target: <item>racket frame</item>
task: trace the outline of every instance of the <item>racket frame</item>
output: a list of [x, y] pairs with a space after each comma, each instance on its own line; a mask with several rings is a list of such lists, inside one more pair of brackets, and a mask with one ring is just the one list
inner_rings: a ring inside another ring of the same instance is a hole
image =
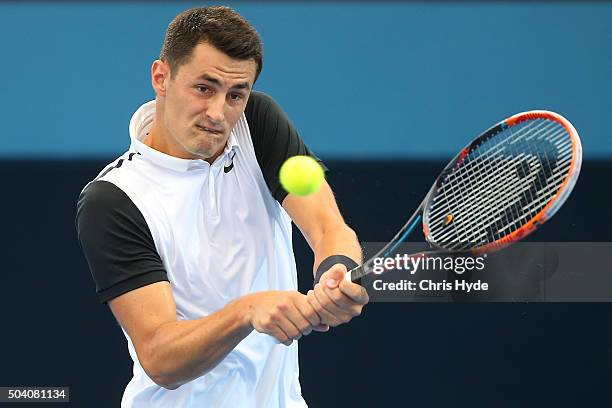
[[437, 250], [419, 253], [411, 256], [442, 252], [458, 252], [439, 246], [434, 242], [424, 219], [423, 214], [430, 204], [430, 200], [447, 176], [462, 164], [469, 154], [481, 144], [505, 129], [515, 126], [527, 120], [544, 119], [555, 121], [563, 126], [572, 140], [572, 157], [566, 177], [557, 191], [543, 209], [526, 223], [515, 231], [493, 242], [471, 249], [467, 253], [479, 255], [496, 251], [522, 239], [540, 227], [558, 211], [569, 196], [578, 178], [580, 172], [582, 160], [582, 148], [580, 139], [576, 130], [572, 124], [562, 116], [554, 112], [543, 110], [534, 110], [515, 114], [489, 128], [460, 151], [445, 167], [437, 178], [421, 203], [413, 214], [388, 244], [362, 264], [346, 273], [345, 280], [360, 284], [362, 277], [372, 273], [375, 259], [385, 257], [414, 232], [417, 222], [422, 222], [422, 226], [425, 240]]

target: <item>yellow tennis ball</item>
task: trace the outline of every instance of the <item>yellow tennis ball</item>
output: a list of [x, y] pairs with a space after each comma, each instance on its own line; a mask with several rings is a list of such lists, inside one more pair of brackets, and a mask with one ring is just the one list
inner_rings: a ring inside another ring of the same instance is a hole
[[321, 186], [325, 177], [323, 169], [316, 160], [309, 156], [293, 156], [284, 162], [280, 169], [279, 175], [280, 183], [287, 192], [299, 196], [305, 196], [317, 192]]

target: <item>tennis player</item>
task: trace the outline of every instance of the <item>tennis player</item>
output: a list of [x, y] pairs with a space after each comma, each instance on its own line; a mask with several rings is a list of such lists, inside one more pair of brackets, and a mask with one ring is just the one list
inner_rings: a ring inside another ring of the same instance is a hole
[[[79, 239], [96, 285], [100, 301], [107, 302], [125, 334], [134, 365], [133, 376], [124, 393], [121, 407], [305, 407], [298, 379], [298, 339], [315, 331], [326, 331], [360, 314], [369, 297], [361, 286], [342, 280], [343, 274], [362, 260], [356, 235], [344, 222], [328, 184], [308, 198], [289, 195], [279, 186], [278, 169], [287, 158], [296, 155], [313, 155], [279, 106], [268, 95], [252, 90], [262, 67], [262, 46], [257, 32], [244, 18], [228, 7], [195, 8], [181, 13], [169, 25], [159, 60], [152, 64], [151, 79], [156, 98], [137, 109], [129, 125], [131, 144], [129, 150], [113, 162], [84, 188], [79, 198], [76, 221]], [[297, 292], [297, 278], [291, 238], [291, 221], [296, 223], [314, 252], [315, 288], [306, 295]]]

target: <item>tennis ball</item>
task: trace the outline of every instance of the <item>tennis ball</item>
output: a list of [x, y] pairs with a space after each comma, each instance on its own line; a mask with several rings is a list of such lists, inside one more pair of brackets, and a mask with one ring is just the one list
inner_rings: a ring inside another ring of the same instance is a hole
[[287, 192], [299, 196], [305, 196], [317, 192], [321, 186], [325, 177], [323, 169], [316, 160], [309, 156], [293, 156], [284, 162], [280, 169], [279, 175], [280, 183]]

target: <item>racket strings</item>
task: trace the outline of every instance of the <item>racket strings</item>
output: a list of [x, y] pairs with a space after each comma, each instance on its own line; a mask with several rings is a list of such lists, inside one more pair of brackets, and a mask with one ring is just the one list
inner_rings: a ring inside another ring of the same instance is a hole
[[[470, 230], [465, 227], [471, 223], [475, 224], [479, 221], [475, 217], [477, 213], [480, 219], [486, 219], [492, 215], [502, 203], [500, 194], [506, 194], [505, 199], [514, 202], [520, 198], [520, 194], [528, 189], [530, 180], [526, 180], [520, 191], [512, 188], [511, 170], [513, 167], [508, 165], [513, 163], [509, 162], [510, 163], [497, 169], [496, 175], [494, 179], [482, 181], [486, 186], [483, 193], [485, 199], [493, 197], [494, 201], [488, 209], [484, 209], [479, 208], [480, 202], [472, 200], [469, 204], [461, 204], [456, 201], [455, 209], [460, 208], [461, 210], [455, 211], [454, 216], [457, 234], [454, 236], [448, 232], [444, 235], [438, 238], [441, 242], [449, 242], [453, 241], [457, 244], [463, 243], [467, 247], [473, 243], [481, 243], [485, 238], [485, 226], [482, 222], [479, 229], [477, 225]], [[499, 182], [503, 189], [494, 190], [493, 186]], [[479, 198], [473, 194], [471, 196], [475, 199]], [[457, 221], [464, 219], [462, 223]], [[513, 212], [512, 216], [517, 216]]]
[[[514, 217], [516, 220], [521, 218], [517, 207], [509, 206], [511, 207], [507, 207], [505, 212], [492, 221], [498, 221], [502, 216], [506, 219]], [[498, 156], [496, 161], [494, 158], [493, 160], [485, 161], [485, 165], [482, 170], [488, 170], [490, 173], [493, 169], [491, 168], [494, 167], [497, 172], [499, 172], [500, 160]], [[508, 197], [514, 202], [519, 197], [516, 193], [512, 196], [508, 196], [508, 192], [500, 191], [500, 197]], [[532, 177], [525, 180], [524, 185], [529, 184], [526, 182], [535, 182], [535, 184], [538, 184], [538, 191], [542, 184], [542, 183]], [[512, 166], [506, 166], [506, 170], [513, 167], [516, 161], [520, 160], [520, 156], [517, 156], [515, 152], [511, 152], [514, 156], [516, 160], [508, 162]], [[530, 189], [520, 188], [522, 189], [517, 192], [522, 193], [528, 193], [527, 199], [531, 196], [532, 199], [533, 195]], [[525, 168], [533, 167], [534, 161], [530, 159], [531, 165], [526, 167], [524, 161], [519, 163], [523, 165], [523, 173]], [[490, 214], [492, 209], [499, 205], [499, 198], [491, 207]], [[482, 238], [483, 227], [477, 232], [481, 232], [481, 236], [477, 238]], [[487, 180], [492, 182], [496, 185], [495, 180]], [[500, 173], [507, 177], [507, 172], [503, 173]], [[541, 178], [542, 173], [538, 171], [538, 174]], [[489, 214], [483, 214], [485, 219]], [[515, 149], [510, 149], [511, 151]], [[466, 237], [459, 237], [462, 238]], [[474, 239], [475, 237], [471, 238]]]
[[[462, 199], [464, 196], [463, 191], [470, 189], [475, 190], [469, 185], [466, 184], [469, 182], [474, 182], [468, 176], [470, 172], [482, 171], [484, 170], [491, 172], [492, 161], [496, 158], [500, 158], [504, 157], [498, 153], [504, 148], [503, 145], [500, 149], [501, 141], [483, 153], [477, 150], [472, 156], [470, 162], [470, 158], [464, 162], [465, 164], [457, 169], [458, 178], [457, 183], [446, 183], [454, 188], [454, 184], [457, 184], [459, 193]], [[478, 162], [476, 159], [487, 154], [492, 158], [488, 161], [482, 161]], [[489, 180], [481, 179], [480, 184], [484, 183]], [[474, 166], [474, 163], [479, 163], [479, 168]], [[483, 197], [473, 196], [474, 199], [479, 199]], [[462, 202], [462, 206], [467, 203]], [[504, 168], [499, 169], [504, 171]]]
[[[442, 182], [426, 214], [426, 222], [429, 227], [430, 239], [439, 245], [454, 250], [468, 249], [498, 240], [518, 229], [538, 214], [557, 193], [567, 176], [572, 157], [572, 140], [563, 126], [557, 122], [545, 119], [535, 119], [507, 128], [472, 149], [461, 165], [452, 170]], [[452, 220], [449, 224], [449, 214]]]
[[[502, 197], [508, 197], [507, 191], [496, 191], [493, 186], [498, 186], [503, 182], [507, 182], [511, 167], [512, 161], [500, 165], [499, 161], [504, 158], [499, 154], [503, 140], [483, 151], [486, 146], [480, 146], [480, 150], [474, 152], [462, 166], [455, 170], [455, 182], [447, 182], [442, 185], [443, 189], [450, 188], [450, 194], [446, 191], [435, 198], [447, 197], [446, 207], [440, 207], [430, 213], [433, 218], [440, 216], [442, 211], [453, 214], [460, 219], [466, 213], [476, 213], [474, 206], [480, 201], [503, 196], [498, 193], [506, 194]], [[451, 239], [464, 241], [468, 239], [465, 230], [459, 231], [456, 226], [461, 224], [455, 223], [455, 236]], [[481, 177], [467, 177], [482, 171], [493, 175], [493, 179]], [[477, 162], [477, 159], [487, 154], [491, 156], [490, 160]], [[449, 239], [451, 231], [439, 238], [443, 240]], [[451, 201], [455, 211], [451, 213]], [[497, 158], [496, 169], [493, 168], [494, 163]], [[516, 138], [521, 137], [520, 134], [515, 134]], [[481, 190], [479, 195], [474, 193]], [[478, 166], [473, 165], [478, 162]]]
[[[533, 149], [525, 156], [525, 161], [520, 161], [516, 168], [519, 178], [525, 177], [525, 174], [535, 175], [525, 180], [531, 181], [531, 187], [535, 187], [535, 192], [533, 188], [524, 189], [520, 192], [526, 194], [526, 203], [535, 203], [544, 204], [549, 200], [541, 200], [541, 198], [552, 197], [557, 189], [553, 189], [554, 183], [551, 183], [550, 177], [553, 176], [552, 168], [557, 165], [555, 161], [551, 161], [548, 154], [551, 149], [540, 149], [542, 164], [540, 167], [540, 161], [534, 154]], [[527, 206], [522, 208], [523, 212], [514, 206], [507, 207], [507, 210], [513, 210], [512, 215], [516, 221], [520, 221], [526, 217], [524, 211], [531, 207], [531, 216], [535, 216], [543, 206]], [[565, 129], [561, 129], [549, 135], [541, 133], [539, 139], [547, 135], [550, 141], [563, 135]], [[518, 153], [511, 144], [510, 151], [515, 157], [519, 157], [524, 153]], [[503, 229], [510, 227], [512, 225], [508, 225], [497, 231], [495, 238], [501, 238]], [[535, 133], [529, 137], [525, 138], [526, 142], [534, 137]], [[501, 204], [510, 205], [509, 201]], [[504, 213], [507, 219], [511, 217]], [[499, 221], [499, 217], [492, 221]], [[529, 183], [526, 187], [530, 187]], [[520, 173], [522, 169], [523, 174]]]
[[[520, 157], [511, 162], [510, 168], [517, 168], [530, 175], [529, 177], [520, 176], [519, 171], [510, 173], [515, 178], [510, 181], [509, 185], [519, 190], [511, 192], [510, 194], [506, 191], [499, 191], [499, 197], [505, 198], [505, 201], [498, 199], [492, 203], [486, 200], [482, 201], [490, 205], [489, 211], [483, 214], [479, 214], [481, 219], [488, 222], [475, 226], [480, 234], [477, 238], [481, 238], [485, 242], [498, 239], [502, 237], [505, 230], [524, 219], [529, 215], [533, 216], [534, 214], [525, 214], [524, 212], [529, 206], [521, 208], [518, 204], [533, 203], [535, 197], [542, 196], [544, 187], [550, 189], [550, 184], [543, 182], [550, 177], [550, 171], [547, 171], [546, 165], [539, 165], [532, 155], [528, 155], [522, 162]], [[504, 211], [498, 213], [494, 219], [490, 218], [502, 207], [506, 207]], [[539, 211], [539, 206], [532, 206], [534, 211]], [[492, 162], [495, 167], [499, 167], [499, 162]], [[467, 225], [475, 219], [465, 221]], [[471, 238], [475, 240], [476, 236]]]

